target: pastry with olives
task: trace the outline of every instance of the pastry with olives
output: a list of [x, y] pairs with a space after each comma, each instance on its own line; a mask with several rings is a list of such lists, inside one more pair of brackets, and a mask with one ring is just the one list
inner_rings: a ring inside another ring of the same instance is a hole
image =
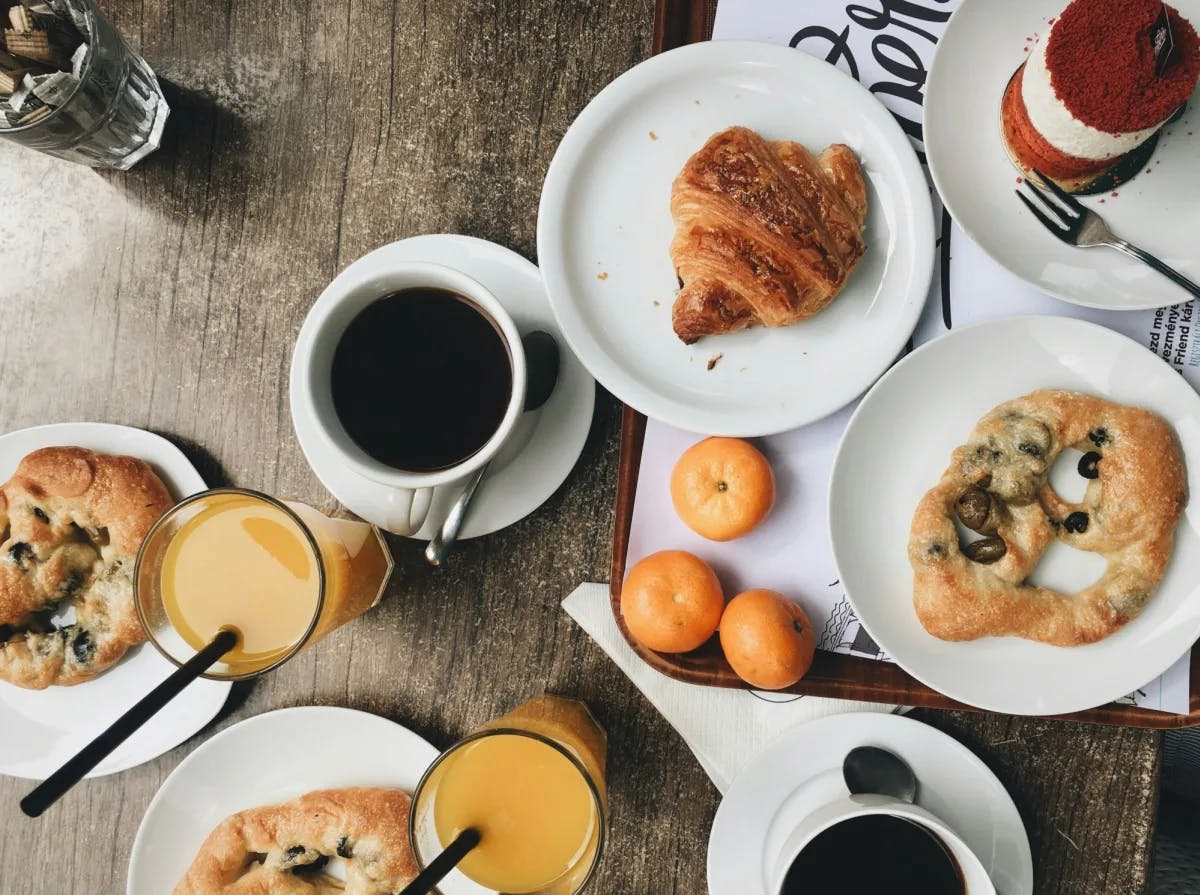
[[[210, 834], [172, 895], [234, 895], [239, 892], [266, 895], [320, 895], [337, 892], [347, 895], [389, 895], [403, 890], [418, 874], [408, 838], [409, 795], [400, 789], [356, 787], [310, 792], [286, 803], [248, 809], [227, 817]], [[345, 861], [344, 884], [325, 872], [326, 864], [335, 858]]]
[[[1111, 635], [1140, 613], [1160, 585], [1172, 551], [1174, 532], [1189, 498], [1185, 462], [1175, 430], [1156, 413], [1072, 391], [1042, 390], [998, 405], [978, 422], [966, 443], [956, 448], [940, 481], [922, 497], [913, 518], [908, 551], [914, 574], [914, 606], [920, 622], [934, 637], [959, 642], [989, 636], [1017, 636], [1063, 647], [1091, 643]], [[1097, 582], [1072, 595], [1029, 584], [1028, 580], [1044, 552], [1055, 539], [1106, 558], [1107, 569]], [[1048, 482], [1049, 470], [1066, 447], [1082, 452], [1076, 469], [1087, 485], [1079, 502], [1066, 501]]]
[[47, 447], [24, 456], [12, 477], [0, 487], [0, 679], [30, 689], [76, 684], [92, 679], [118, 662], [127, 651], [145, 639], [135, 612], [132, 585], [133, 567], [143, 536], [173, 502], [165, 486], [146, 463], [133, 457], [101, 454], [78, 447]]

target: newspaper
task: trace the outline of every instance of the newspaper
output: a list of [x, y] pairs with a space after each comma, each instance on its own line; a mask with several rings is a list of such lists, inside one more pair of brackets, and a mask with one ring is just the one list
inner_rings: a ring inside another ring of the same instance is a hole
[[[713, 37], [747, 39], [789, 45], [832, 62], [867, 86], [902, 123], [921, 157], [922, 89], [936, 43], [958, 0], [914, 0], [900, 4], [879, 0], [848, 4], [841, 0], [720, 0]], [[819, 630], [818, 645], [823, 649], [881, 660], [888, 659], [860, 625], [843, 593], [828, 545], [825, 496], [835, 448], [856, 403], [822, 421], [767, 439], [778, 477], [792, 493], [806, 497], [777, 506], [775, 523], [727, 546], [717, 570], [730, 588], [769, 587], [804, 595], [805, 606]], [[1145, 312], [1104, 312], [1053, 300], [1023, 283], [987, 257], [945, 213], [933, 190], [939, 243], [950, 240], [949, 270], [935, 269], [931, 293], [912, 339], [917, 346], [945, 333], [948, 329], [991, 317], [1041, 313], [1081, 318], [1100, 323], [1138, 340], [1174, 366], [1193, 386], [1200, 388], [1200, 341], [1194, 338], [1196, 302]], [[643, 487], [635, 500], [629, 547], [630, 562], [667, 546], [702, 551], [706, 543], [679, 523], [666, 497]], [[1161, 676], [1120, 701], [1180, 715], [1188, 712], [1190, 654], [1183, 656]], [[673, 462], [696, 437], [651, 420], [647, 427], [639, 478], [642, 483], [668, 481]], [[753, 570], [753, 581], [741, 579], [743, 568]], [[748, 559], [739, 569], [739, 554]]]

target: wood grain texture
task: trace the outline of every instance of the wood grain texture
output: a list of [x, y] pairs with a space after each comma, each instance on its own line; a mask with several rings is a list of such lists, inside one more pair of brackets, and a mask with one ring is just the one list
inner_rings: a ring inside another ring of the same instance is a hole
[[[290, 349], [304, 313], [329, 278], [356, 257], [392, 239], [430, 231], [458, 231], [496, 240], [533, 258], [537, 197], [552, 151], [574, 115], [607, 81], [651, 52], [651, 0], [464, 0], [460, 2], [261, 0], [214, 4], [183, 0], [104, 0], [102, 8], [173, 86], [167, 146], [131, 173], [100, 175], [0, 143], [0, 215], [9, 223], [0, 287], [0, 430], [71, 418], [105, 420], [147, 427], [179, 444], [212, 483], [232, 482], [336, 508], [307, 467], [292, 434], [285, 389]], [[312, 703], [347, 705], [394, 717], [441, 746], [543, 688], [586, 698], [610, 733], [610, 847], [593, 891], [610, 895], [704, 892], [706, 835], [719, 797], [678, 736], [557, 605], [580, 580], [603, 580], [609, 568], [617, 464], [618, 406], [601, 395], [591, 438], [569, 482], [533, 516], [495, 536], [463, 544], [444, 571], [426, 569], [417, 543], [392, 539], [399, 570], [382, 605], [259, 682], [238, 687], [220, 719], [188, 743], [137, 769], [81, 785], [37, 822], [22, 817], [16, 804], [29, 782], [0, 778], [0, 890], [6, 895], [122, 893], [129, 852], [141, 816], [162, 779], [203, 739], [243, 718], [275, 708]], [[1036, 838], [1040, 867], [1053, 868], [1051, 892], [1139, 892], [1147, 857], [1118, 829], [1148, 830], [1154, 805], [1157, 744], [1153, 734], [969, 716], [953, 732], [973, 743], [985, 742], [991, 725], [1039, 725], [1028, 756], [998, 748], [989, 754], [1034, 822], [1059, 825], [1079, 844], [1105, 850], [1101, 888], [1087, 885], [1100, 872], [1056, 835]], [[1107, 789], [1071, 784], [1086, 777], [1107, 781]]]
[[959, 739], [988, 765], [1013, 796], [1030, 838], [1034, 856], [1035, 892], [1059, 895], [1132, 895], [1148, 891], [1160, 758], [1157, 746], [1161, 735], [1151, 730], [1106, 728], [1049, 720], [920, 709], [913, 716]]

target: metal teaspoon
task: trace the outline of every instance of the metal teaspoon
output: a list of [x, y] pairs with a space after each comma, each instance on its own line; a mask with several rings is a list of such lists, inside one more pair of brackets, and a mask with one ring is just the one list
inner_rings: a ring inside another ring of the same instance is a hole
[[[524, 411], [529, 412], [540, 408], [550, 397], [556, 385], [559, 369], [559, 348], [553, 336], [541, 330], [530, 332], [521, 339], [526, 358], [527, 374], [527, 384]], [[452, 506], [445, 520], [428, 544], [424, 554], [429, 565], [437, 567], [442, 565], [456, 542], [466, 518], [473, 497], [491, 462], [478, 469], [471, 477], [462, 493]]]

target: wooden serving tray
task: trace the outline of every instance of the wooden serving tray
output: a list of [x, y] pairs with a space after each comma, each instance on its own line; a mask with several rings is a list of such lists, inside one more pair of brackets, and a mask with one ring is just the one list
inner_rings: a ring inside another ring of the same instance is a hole
[[[645, 648], [632, 637], [625, 625], [619, 609], [621, 585], [625, 575], [628, 544], [647, 418], [627, 406], [623, 407], [612, 568], [610, 578], [610, 603], [618, 627], [634, 652], [661, 674], [690, 683], [729, 688], [748, 688], [734, 672], [722, 655], [716, 635], [698, 650], [685, 654], [661, 654]], [[811, 670], [795, 685], [782, 692], [805, 695], [943, 709], [980, 710], [949, 698], [924, 685], [893, 663], [818, 650]], [[1122, 726], [1167, 729], [1200, 725], [1200, 648], [1193, 648], [1191, 664], [1191, 714], [1181, 716], [1117, 703], [1058, 717], [1070, 720]]]
[[[695, 652], [677, 655], [660, 654], [643, 647], [628, 632], [619, 609], [620, 592], [625, 573], [629, 536], [647, 418], [626, 405], [623, 410], [612, 568], [610, 578], [610, 601], [618, 628], [635, 653], [662, 674], [688, 683], [731, 688], [747, 688], [723, 657], [716, 636]], [[944, 709], [979, 710], [946, 697], [923, 684], [892, 663], [818, 650], [811, 670], [787, 693]], [[1200, 725], [1200, 645], [1192, 650], [1190, 714], [1181, 716], [1117, 703], [1058, 717], [1068, 720], [1144, 728], [1173, 729]], [[656, 0], [654, 53], [711, 38], [717, 0]]]

